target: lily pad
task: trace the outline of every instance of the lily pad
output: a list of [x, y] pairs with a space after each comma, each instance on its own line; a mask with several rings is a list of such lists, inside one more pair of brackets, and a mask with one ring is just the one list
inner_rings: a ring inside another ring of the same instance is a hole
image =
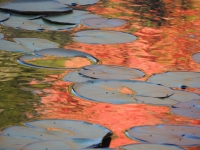
[[0, 9], [16, 13], [23, 14], [34, 14], [32, 15], [39, 14], [39, 15], [44, 14], [61, 13], [73, 11], [71, 10], [73, 9], [61, 3], [51, 0], [33, 0], [35, 1], [29, 0], [14, 0], [16, 1], [6, 2], [0, 5]]
[[4, 36], [1, 32], [0, 34], [0, 39], [3, 39], [4, 37]]
[[119, 150], [184, 150], [181, 148], [176, 146], [168, 145], [151, 144], [130, 144], [128, 145], [121, 146], [120, 145]]
[[87, 18], [85, 20], [84, 18], [81, 22], [85, 25], [88, 26], [95, 28], [111, 28], [115, 27], [122, 26], [127, 23], [125, 22], [127, 21], [120, 19], [116, 19], [112, 18], [114, 19], [102, 18]]
[[12, 52], [16, 52], [31, 53], [32, 51], [32, 50], [24, 46], [17, 43], [4, 40], [0, 40], [0, 50], [10, 51]]
[[123, 43], [132, 42], [136, 40], [136, 36], [134, 36], [134, 35], [122, 32], [112, 31], [94, 30], [85, 30], [87, 31], [82, 31], [75, 33], [74, 38], [73, 36], [74, 40], [75, 40], [79, 42], [91, 44], [112, 44]]
[[90, 80], [94, 80], [94, 79], [87, 77], [84, 76], [79, 74], [78, 71], [74, 71], [76, 72], [70, 72], [62, 78], [64, 79], [62, 80], [69, 82], [85, 82]]
[[200, 63], [200, 52], [193, 54], [192, 57], [196, 62]]
[[200, 100], [191, 100], [193, 101], [179, 103], [175, 105], [174, 104], [171, 108], [171, 112], [174, 114], [175, 114], [188, 117], [198, 119], [200, 119]]
[[158, 85], [145, 82], [138, 81], [124, 80], [103, 80], [95, 79], [97, 80], [84, 82], [74, 84], [72, 87], [71, 92], [75, 95], [82, 98], [93, 101], [104, 102], [116, 104], [134, 103], [138, 103], [137, 102], [134, 98], [134, 96], [141, 95], [139, 96], [159, 97], [165, 97], [173, 94], [172, 90], [166, 87]]
[[45, 19], [45, 20], [53, 23], [64, 24], [79, 24], [82, 19], [89, 18], [93, 18], [95, 17], [96, 18], [100, 16], [93, 14], [89, 14], [88, 11], [74, 10], [73, 12], [65, 14], [60, 15], [48, 16], [42, 18]]
[[4, 21], [10, 18], [10, 14], [5, 12], [0, 12], [0, 22]]
[[58, 2], [70, 5], [73, 3], [75, 3], [79, 5], [85, 5], [94, 4], [98, 2], [100, 0], [57, 0]]
[[150, 82], [158, 84], [161, 84], [168, 87], [179, 87], [177, 88], [184, 87], [194, 87], [192, 88], [200, 87], [200, 72], [165, 72], [167, 73], [156, 74], [150, 77], [148, 80]]
[[55, 43], [45, 39], [35, 38], [14, 38], [15, 41], [25, 46], [34, 51], [37, 50], [39, 50], [49, 48], [58, 48], [59, 46], [59, 44]]
[[104, 65], [89, 65], [91, 66], [86, 66], [82, 68], [79, 72], [79, 74], [89, 77], [97, 79], [127, 79], [140, 78], [145, 76], [145, 74], [141, 71], [138, 69], [124, 67], [120, 66]]
[[126, 133], [129, 137], [135, 140], [146, 143], [163, 144], [175, 145], [182, 146], [190, 146], [199, 145], [200, 141], [200, 127], [192, 126], [171, 125], [164, 125], [160, 124], [162, 125], [150, 126], [141, 126], [133, 127], [127, 130]]
[[39, 31], [46, 30], [50, 30], [54, 31], [61, 30], [69, 30], [75, 27], [75, 25], [67, 25], [55, 24], [47, 22], [40, 18], [36, 19], [29, 19], [37, 16], [28, 15], [24, 15], [12, 14], [12, 16], [7, 20], [3, 22], [4, 25], [18, 29], [31, 30]]

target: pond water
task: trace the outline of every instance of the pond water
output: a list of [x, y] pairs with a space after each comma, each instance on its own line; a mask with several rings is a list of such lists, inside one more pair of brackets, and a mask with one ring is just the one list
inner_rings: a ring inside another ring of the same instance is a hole
[[[200, 66], [198, 59], [194, 60], [192, 56], [194, 54], [200, 52], [200, 1], [192, 0], [101, 0], [97, 3], [92, 5], [72, 6], [74, 10], [86, 10], [101, 17], [108, 18], [122, 19], [119, 26], [100, 28], [102, 27], [94, 28], [87, 24], [88, 20], [72, 29], [66, 31], [48, 30], [27, 30], [14, 28], [0, 24], [0, 31], [4, 36], [3, 40], [14, 42], [14, 38], [39, 38], [48, 40], [60, 44], [54, 48], [60, 48], [77, 50], [84, 53], [78, 54], [73, 52], [66, 55], [71, 57], [66, 60], [61, 57], [66, 54], [61, 52], [46, 56], [46, 52], [36, 51], [37, 57], [30, 61], [26, 57], [25, 62], [32, 65], [25, 65], [17, 60], [25, 54], [20, 52], [10, 52], [3, 49], [0, 52], [0, 128], [2, 129], [8, 126], [15, 125], [20, 125], [24, 122], [35, 120], [48, 119], [64, 119], [85, 121], [104, 126], [113, 132], [112, 140], [110, 144], [110, 148], [116, 148], [122, 145], [139, 143], [126, 136], [125, 132], [130, 128], [137, 126], [164, 124], [191, 126], [200, 126], [200, 117], [193, 118], [178, 114], [171, 113], [169, 105], [162, 105], [139, 103], [123, 103], [121, 104], [101, 102], [73, 93], [72, 89], [80, 83], [70, 82], [65, 76], [87, 65], [91, 64], [123, 66], [123, 67], [134, 68], [143, 72], [146, 76], [134, 79], [141, 81], [147, 81], [152, 75], [169, 71], [179, 71], [200, 72]], [[196, 81], [197, 86], [190, 86], [185, 83], [179, 87], [169, 86], [174, 90], [181, 90], [200, 94], [199, 74]], [[116, 31], [121, 34], [113, 34], [104, 39], [104, 34], [99, 34], [87, 32], [77, 36], [77, 32], [93, 29], [100, 30], [106, 33]], [[141, 92], [145, 94], [145, 91], [131, 91], [130, 87], [126, 86], [120, 92], [127, 95]], [[75, 81], [87, 81], [84, 76], [81, 78], [77, 75], [72, 75]], [[183, 148], [192, 150], [199, 149], [199, 146], [183, 146]], [[110, 73], [109, 67], [102, 71], [105, 75]], [[99, 92], [104, 85], [97, 85]], [[166, 78], [169, 83], [176, 82]], [[9, 0], [1, 0], [0, 4]], [[124, 36], [128, 32], [127, 36], [128, 42]], [[189, 77], [187, 81], [194, 80]], [[72, 58], [75, 54], [78, 58]], [[126, 21], [125, 25], [122, 20]], [[105, 78], [101, 76], [97, 78]], [[181, 79], [183, 75], [179, 75]], [[40, 67], [33, 67], [35, 65]], [[110, 91], [110, 89], [105, 90]], [[117, 99], [117, 97], [112, 98]]]

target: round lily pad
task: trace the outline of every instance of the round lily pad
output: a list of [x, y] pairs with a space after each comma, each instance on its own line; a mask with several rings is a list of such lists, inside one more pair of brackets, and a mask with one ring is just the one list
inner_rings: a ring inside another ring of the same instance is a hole
[[86, 77], [82, 75], [79, 74], [78, 71], [74, 71], [76, 72], [70, 72], [62, 78], [64, 79], [62, 80], [69, 82], [85, 82], [90, 80], [94, 80], [92, 78]]
[[59, 30], [69, 30], [75, 27], [75, 25], [67, 25], [55, 24], [45, 21], [44, 20], [40, 18], [36, 19], [29, 19], [37, 16], [28, 15], [24, 15], [12, 14], [12, 16], [7, 20], [3, 22], [4, 25], [18, 29], [31, 30], [39, 31], [48, 30], [56, 31]]
[[145, 74], [141, 71], [138, 69], [124, 67], [120, 66], [104, 65], [89, 65], [91, 66], [86, 66], [82, 68], [79, 72], [79, 74], [89, 77], [97, 79], [127, 79], [140, 78], [145, 76]]
[[97, 80], [78, 83], [77, 83], [73, 85], [71, 90], [72, 94], [85, 99], [93, 101], [104, 102], [116, 104], [133, 103], [137, 103], [137, 102], [134, 98], [134, 96], [141, 95], [139, 96], [159, 97], [165, 97], [173, 94], [172, 90], [166, 87], [158, 85], [145, 82], [126, 80], [101, 80], [97, 79]]
[[10, 14], [5, 12], [0, 12], [0, 22], [4, 21], [10, 18]]
[[193, 54], [192, 57], [196, 62], [200, 63], [200, 52]]
[[4, 36], [1, 32], [0, 34], [0, 39], [3, 39], [4, 37]]
[[168, 87], [194, 87], [192, 88], [200, 87], [200, 72], [165, 72], [167, 73], [156, 74], [150, 77], [148, 80], [150, 82], [158, 84], [161, 84]]
[[37, 50], [39, 50], [49, 48], [58, 48], [59, 46], [59, 44], [55, 43], [45, 39], [35, 38], [14, 38], [15, 41], [25, 46], [34, 51]]
[[[112, 132], [106, 128], [102, 126], [95, 124], [91, 124], [86, 122], [71, 120], [41, 120], [39, 121], [28, 122], [24, 124], [26, 126], [16, 126], [8, 127], [2, 130], [0, 134], [0, 149], [32, 149], [37, 147], [38, 149], [51, 148], [56, 148], [54, 146], [59, 146], [55, 149], [61, 148], [62, 149], [68, 148], [73, 150], [86, 148], [89, 147], [93, 148], [104, 147], [108, 147], [110, 143], [111, 139]], [[47, 147], [51, 145], [52, 147]], [[64, 147], [61, 146], [66, 146]]]
[[129, 137], [135, 140], [146, 143], [163, 144], [175, 145], [184, 146], [188, 146], [199, 145], [200, 141], [200, 127], [194, 126], [190, 126], [172, 125], [158, 125], [154, 126], [141, 126], [133, 127], [127, 130], [126, 133]]
[[80, 23], [81, 20], [87, 18], [93, 18], [95, 17], [96, 18], [100, 16], [93, 14], [89, 14], [88, 11], [74, 10], [73, 11], [73, 12], [65, 14], [60, 15], [48, 16], [42, 18], [45, 19], [45, 20], [53, 23], [64, 24], [76, 24]]
[[100, 0], [57, 0], [58, 2], [70, 5], [73, 3], [75, 3], [79, 5], [85, 5], [94, 4], [98, 2]]
[[194, 100], [187, 102], [178, 103], [178, 104], [172, 106], [171, 108], [171, 112], [174, 114], [175, 114], [188, 117], [198, 119], [200, 119], [200, 99], [196, 100]]
[[111, 44], [124, 43], [131, 42], [136, 40], [136, 36], [134, 36], [134, 35], [122, 32], [112, 31], [94, 30], [85, 30], [87, 31], [82, 31], [75, 33], [74, 37], [73, 37], [75, 41], [82, 42], [82, 43], [95, 44]]
[[128, 145], [121, 146], [120, 145], [119, 150], [184, 150], [181, 148], [176, 146], [168, 145], [151, 144], [130, 144]]
[[89, 26], [95, 28], [111, 28], [115, 27], [122, 26], [127, 23], [125, 22], [127, 21], [120, 19], [116, 19], [100, 18], [87, 18], [85, 19], [84, 19], [81, 21], [84, 25]]
[[0, 9], [16, 13], [23, 14], [34, 14], [32, 15], [39, 14], [39, 15], [44, 14], [61, 13], [68, 12], [72, 11], [72, 8], [68, 7], [68, 6], [58, 2], [51, 0], [18, 0], [14, 0], [16, 1], [6, 2], [0, 5]]

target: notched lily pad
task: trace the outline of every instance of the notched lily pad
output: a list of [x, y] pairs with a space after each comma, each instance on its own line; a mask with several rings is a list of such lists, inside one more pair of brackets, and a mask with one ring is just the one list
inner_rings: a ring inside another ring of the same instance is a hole
[[171, 107], [171, 111], [174, 115], [175, 114], [188, 117], [198, 119], [200, 119], [200, 99], [196, 100], [194, 100], [186, 102], [179, 103], [175, 105], [174, 105]]
[[79, 74], [89, 77], [91, 77], [97, 79], [127, 79], [140, 78], [145, 76], [145, 74], [141, 71], [138, 69], [124, 67], [120, 66], [104, 65], [89, 65], [91, 66], [86, 66], [82, 68], [79, 72]]
[[99, 0], [55, 0], [61, 3], [62, 3], [70, 5], [73, 3], [75, 3], [79, 5], [88, 5], [97, 3]]
[[60, 13], [73, 11], [71, 10], [73, 9], [65, 5], [55, 1], [51, 0], [18, 0], [14, 0], [10, 2], [6, 2], [0, 5], [0, 9], [16, 13], [23, 14], [31, 14], [36, 15], [34, 14], [39, 14], [39, 15], [43, 14]]
[[200, 52], [193, 54], [192, 57], [196, 62], [200, 63]]
[[0, 22], [4, 21], [10, 18], [10, 14], [6, 12], [0, 12]]
[[74, 71], [76, 72], [70, 72], [66, 75], [63, 77], [63, 80], [67, 82], [85, 82], [90, 80], [94, 80], [94, 79], [87, 77], [84, 76], [79, 74], [78, 71]]
[[151, 144], [130, 144], [128, 145], [121, 146], [120, 145], [119, 150], [184, 150], [181, 148], [176, 146], [168, 145]]
[[171, 125], [157, 125], [155, 126], [141, 126], [133, 127], [129, 129], [126, 131], [126, 135], [135, 140], [146, 143], [163, 144], [175, 145], [182, 146], [190, 146], [199, 145], [200, 141], [200, 127], [192, 126]]
[[4, 36], [1, 32], [0, 34], [0, 39], [3, 39], [4, 37]]
[[125, 25], [126, 23], [126, 21], [121, 19], [116, 19], [100, 18], [87, 18], [85, 20], [84, 18], [81, 22], [85, 25], [88, 26], [95, 28], [111, 28]]
[[136, 36], [134, 36], [134, 35], [122, 32], [112, 31], [94, 30], [85, 30], [87, 31], [82, 31], [75, 33], [74, 37], [73, 37], [75, 41], [82, 42], [82, 43], [95, 44], [112, 44], [123, 43], [132, 42], [136, 40]]
[[172, 90], [166, 87], [153, 84], [145, 82], [126, 80], [103, 80], [95, 79], [97, 80], [78, 83], [77, 83], [72, 86], [71, 93], [75, 95], [76, 96], [89, 100], [94, 101], [111, 103], [115, 104], [136, 103], [138, 102], [134, 99], [134, 96], [141, 95], [139, 96], [159, 97], [165, 97], [173, 94]]
[[194, 87], [192, 88], [200, 87], [200, 72], [164, 72], [166, 73], [156, 74], [154, 75], [149, 78], [148, 81], [153, 83], [160, 84], [161, 84], [168, 87], [177, 87], [181, 88]]

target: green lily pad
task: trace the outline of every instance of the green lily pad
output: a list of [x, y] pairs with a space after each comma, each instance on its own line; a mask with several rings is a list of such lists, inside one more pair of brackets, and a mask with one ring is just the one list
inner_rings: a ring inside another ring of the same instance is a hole
[[70, 5], [71, 3], [75, 3], [79, 5], [88, 5], [97, 3], [99, 0], [57, 0], [58, 2]]
[[91, 44], [112, 44], [123, 43], [132, 42], [136, 40], [136, 36], [134, 36], [134, 35], [122, 32], [112, 31], [94, 30], [88, 30], [84, 31], [81, 31], [74, 34], [74, 40], [79, 42]]
[[188, 72], [184, 71], [186, 72], [167, 72], [159, 74], [156, 74], [150, 77], [148, 80], [150, 82], [158, 84], [161, 84], [168, 87], [179, 87], [177, 88], [184, 87], [194, 87], [192, 88], [200, 87], [200, 72]]
[[94, 79], [87, 77], [84, 76], [79, 74], [78, 71], [73, 71], [75, 72], [70, 72], [62, 78], [64, 79], [62, 80], [69, 82], [85, 82], [90, 80], [94, 80]]
[[1, 32], [0, 34], [0, 39], [3, 39], [4, 37], [4, 36]]
[[4, 21], [10, 18], [10, 14], [6, 12], [0, 12], [0, 22]]
[[192, 57], [196, 62], [200, 63], [200, 52], [193, 54]]
[[61, 13], [73, 11], [71, 10], [73, 9], [61, 3], [51, 0], [33, 0], [35, 1], [29, 0], [14, 0], [14, 1], [2, 3], [0, 6], [0, 9], [7, 11], [8, 11], [21, 14], [34, 14], [32, 15], [39, 14], [39, 15], [44, 14]]
[[89, 65], [91, 66], [86, 66], [82, 68], [79, 72], [79, 74], [92, 78], [99, 79], [131, 79], [144, 77], [146, 75], [143, 72], [138, 69], [124, 67], [120, 66], [106, 65]]

